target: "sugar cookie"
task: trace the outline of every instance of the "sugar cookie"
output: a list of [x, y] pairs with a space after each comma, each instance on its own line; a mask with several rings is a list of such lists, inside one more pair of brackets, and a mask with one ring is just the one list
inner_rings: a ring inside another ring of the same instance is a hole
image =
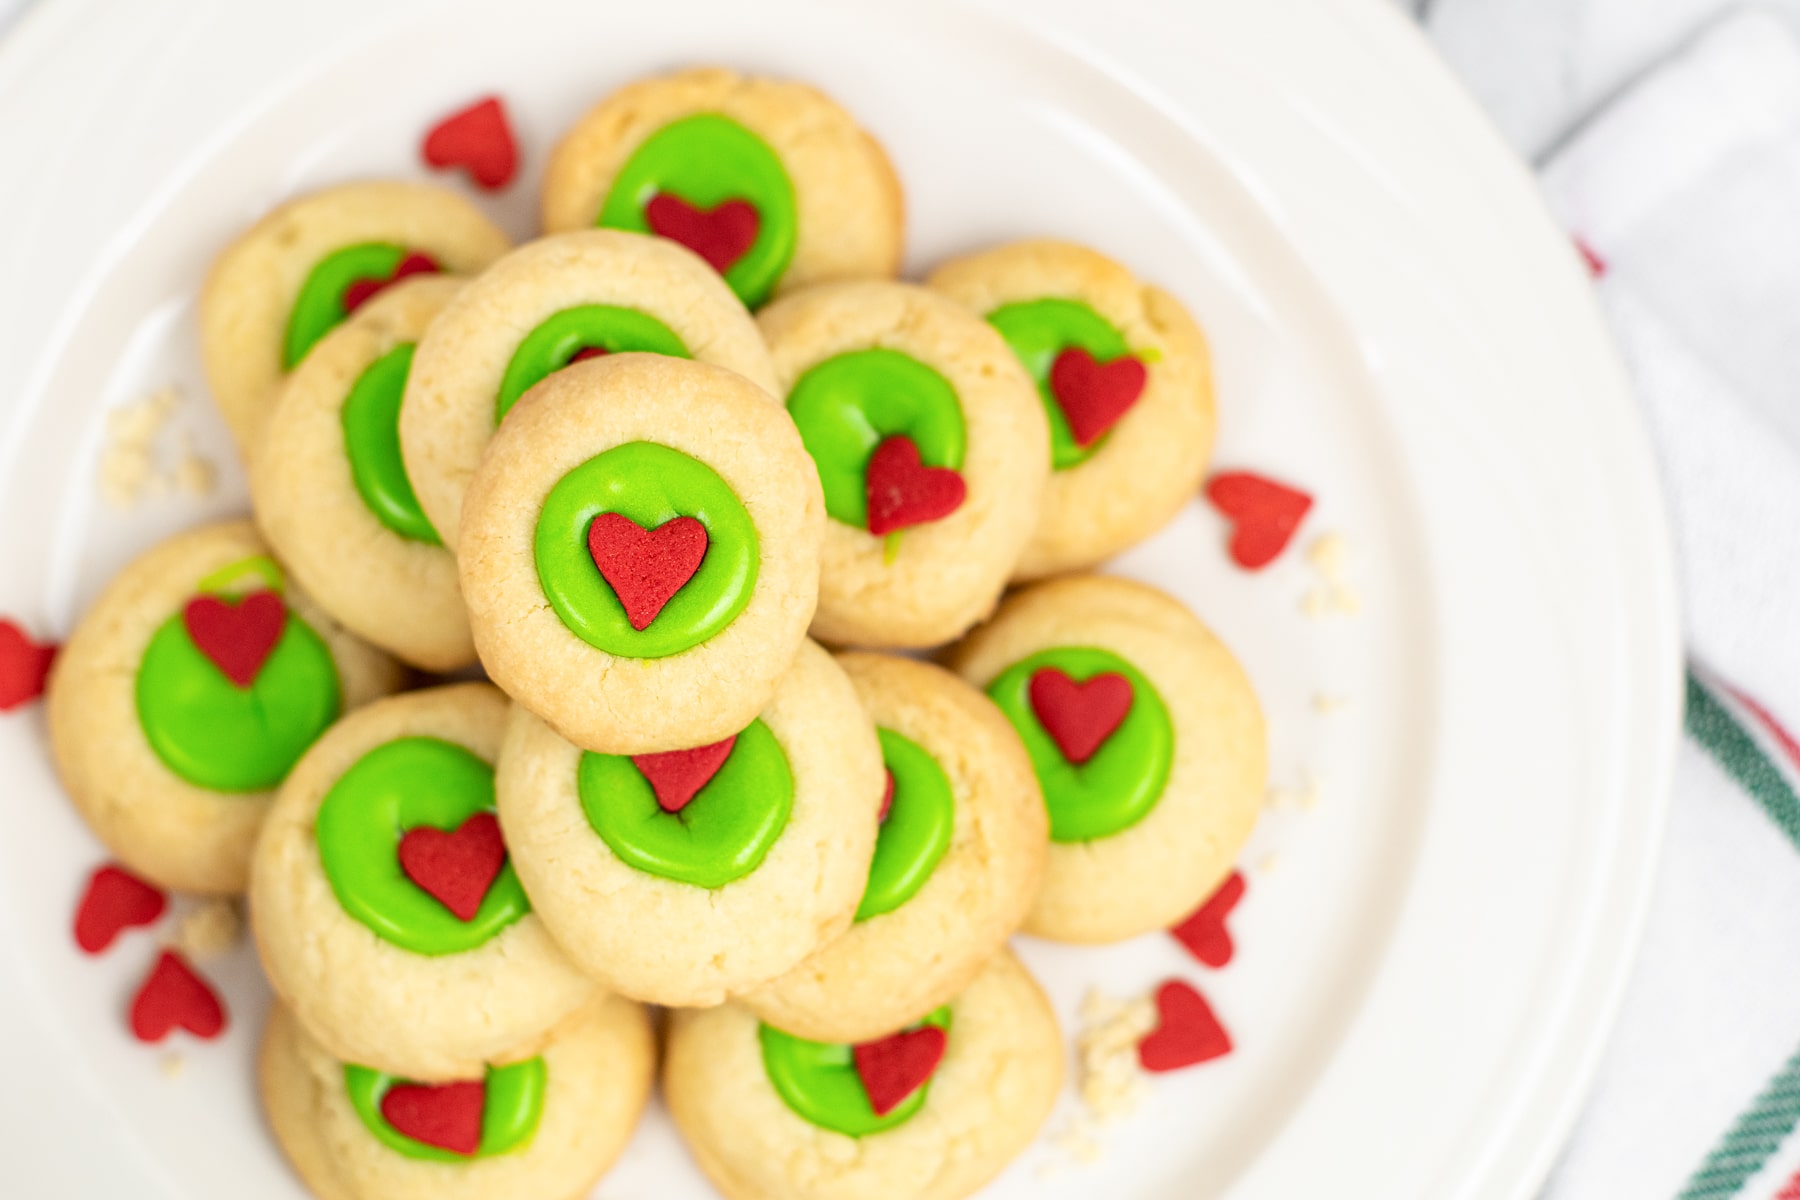
[[1123, 266], [1085, 247], [1049, 239], [1009, 244], [947, 262], [932, 273], [926, 284], [976, 312], [999, 330], [1035, 379], [1050, 424], [1053, 467], [1037, 528], [1014, 573], [1018, 580], [1089, 568], [1154, 533], [1194, 496], [1209, 463], [1215, 423], [1211, 370], [1206, 339], [1179, 301], [1158, 288], [1142, 284]]
[[948, 671], [916, 660], [854, 652], [839, 659], [878, 728], [890, 787], [869, 879], [853, 927], [785, 974], [740, 998], [760, 1018], [792, 1034], [817, 1040], [853, 1042], [878, 1037], [943, 1004], [962, 991], [1019, 925], [1038, 894], [1047, 850], [1048, 822], [1030, 759], [1009, 722], [992, 702]]
[[161, 886], [188, 892], [233, 894], [245, 888], [253, 843], [276, 788], [300, 756], [338, 715], [401, 686], [402, 670], [389, 658], [342, 629], [283, 575], [249, 521], [231, 521], [181, 533], [139, 556], [111, 582], [81, 621], [56, 660], [49, 688], [48, 713], [53, 752], [64, 786], [93, 831], [133, 872]]
[[1108, 942], [1171, 926], [1196, 908], [1228, 873], [1257, 819], [1267, 778], [1263, 715], [1249, 681], [1228, 649], [1178, 601], [1148, 586], [1116, 578], [1080, 576], [1036, 585], [1011, 596], [992, 619], [952, 651], [952, 665], [968, 682], [985, 689], [1017, 728], [1035, 765], [1049, 812], [1051, 844], [1044, 885], [1023, 929], [1061, 942]]
[[582, 117], [557, 146], [547, 169], [542, 202], [544, 228], [552, 232], [600, 226], [661, 234], [691, 247], [711, 264], [753, 309], [779, 293], [824, 281], [893, 276], [899, 269], [905, 232], [901, 185], [880, 145], [829, 98], [809, 85], [696, 68], [635, 82], [618, 90]]
[[946, 298], [910, 284], [863, 282], [814, 287], [771, 304], [758, 318], [772, 353], [781, 394], [818, 468], [828, 514], [815, 636], [832, 644], [921, 648], [951, 640], [991, 611], [1037, 519], [1039, 500], [1049, 473], [1047, 421], [1024, 370], [995, 330]]

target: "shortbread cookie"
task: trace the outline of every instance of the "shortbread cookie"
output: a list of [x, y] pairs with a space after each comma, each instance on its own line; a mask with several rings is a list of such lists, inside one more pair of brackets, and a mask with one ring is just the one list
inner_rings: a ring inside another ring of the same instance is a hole
[[823, 650], [807, 642], [761, 715], [722, 742], [670, 753], [630, 757], [585, 753], [522, 708], [517, 708], [502, 750], [497, 779], [500, 815], [516, 866], [542, 919], [573, 960], [605, 985], [632, 997], [665, 1005], [711, 1005], [786, 971], [850, 925], [868, 877], [883, 786], [881, 754], [874, 730], [845, 674]]
[[590, 230], [531, 242], [504, 258], [450, 303], [420, 344], [407, 385], [400, 421], [404, 462], [426, 516], [450, 546], [457, 544], [464, 493], [495, 427], [534, 385], [575, 360], [633, 350], [692, 359], [733, 370], [768, 392], [774, 385], [767, 352], [747, 311], [704, 263], [677, 245], [652, 237], [614, 231]]
[[1055, 1103], [1063, 1071], [1063, 1047], [1054, 1014], [1038, 985], [1010, 953], [1002, 950], [957, 998], [901, 1032], [856, 1046], [803, 1040], [763, 1024], [739, 1005], [675, 1014], [666, 1054], [663, 1083], [670, 1111], [699, 1165], [729, 1200], [958, 1200], [978, 1190], [1031, 1142]]
[[544, 381], [496, 433], [469, 488], [459, 549], [462, 588], [481, 660], [496, 683], [579, 747], [599, 752], [633, 754], [710, 744], [740, 731], [762, 710], [803, 639], [816, 599], [823, 507], [816, 473], [791, 422], [758, 386], [723, 368], [651, 354], [621, 354], [568, 367]]
[[272, 1009], [263, 1039], [258, 1069], [261, 1100], [275, 1139], [317, 1200], [490, 1200], [497, 1197], [572, 1200], [583, 1196], [622, 1153], [645, 1107], [654, 1077], [656, 1050], [649, 1017], [639, 1005], [611, 996], [588, 1003], [532, 1046], [520, 1047], [460, 1080], [425, 1084], [336, 1059], [279, 1003]]
[[338, 715], [399, 687], [404, 674], [393, 660], [344, 631], [286, 577], [248, 521], [232, 521], [179, 534], [135, 559], [107, 586], [58, 655], [49, 688], [48, 715], [54, 755], [64, 786], [93, 831], [133, 872], [163, 887], [186, 892], [233, 894], [245, 889], [253, 843], [275, 790], [301, 755]]
[[495, 812], [494, 765], [511, 706], [490, 684], [469, 683], [409, 693], [371, 704], [339, 722], [299, 761], [278, 795], [256, 847], [249, 892], [253, 932], [271, 985], [315, 1038], [336, 1057], [414, 1079], [441, 1080], [468, 1076], [493, 1058], [544, 1033], [593, 994], [593, 983], [571, 965], [550, 939], [510, 864]]
[[951, 673], [916, 660], [856, 652], [839, 658], [877, 727], [886, 767], [887, 789], [875, 855], [853, 927], [785, 974], [741, 998], [763, 1020], [799, 1037], [850, 1043], [878, 1037], [945, 1003], [962, 991], [1021, 923], [1039, 892], [1047, 848], [1048, 822], [1032, 766], [1017, 734], [992, 702]]
[[241, 452], [251, 458], [280, 380], [304, 359], [320, 338], [395, 279], [425, 273], [474, 274], [507, 251], [509, 240], [474, 205], [453, 191], [424, 183], [370, 182], [337, 186], [297, 198], [277, 208], [231, 243], [214, 263], [200, 301], [201, 348], [209, 386]]
[[1229, 872], [1255, 822], [1266, 786], [1266, 746], [1262, 712], [1249, 681], [1229, 650], [1177, 600], [1144, 585], [1111, 577], [1081, 576], [1036, 585], [1011, 596], [994, 618], [953, 650], [952, 665], [967, 681], [986, 690], [1016, 727], [1034, 764], [1049, 812], [1051, 844], [1045, 882], [1023, 929], [1043, 937], [1081, 943], [1110, 942], [1170, 926], [1195, 909]]
[[1209, 462], [1215, 423], [1212, 377], [1206, 339], [1180, 302], [1161, 289], [1143, 284], [1121, 265], [1087, 248], [1059, 241], [1039, 240], [1014, 243], [948, 262], [932, 273], [927, 284], [984, 317], [1001, 332], [1034, 378], [1050, 423], [1053, 467], [1037, 528], [1017, 567], [1015, 579], [1028, 579], [1091, 567], [1156, 532], [1195, 494]]
[[346, 627], [415, 666], [434, 672], [451, 672], [474, 662], [474, 647], [458, 585], [455, 559], [420, 508], [400, 455], [398, 425], [401, 398], [418, 340], [429, 323], [462, 284], [448, 276], [425, 276], [400, 283], [363, 306], [342, 325], [324, 337], [281, 387], [266, 429], [277, 452], [259, 456], [251, 463], [250, 480], [258, 525], [295, 578]]
[[753, 309], [778, 293], [824, 281], [892, 276], [898, 272], [904, 240], [904, 207], [899, 181], [881, 146], [827, 96], [804, 84], [738, 75], [724, 69], [693, 69], [627, 84], [586, 114], [558, 144], [547, 170], [542, 201], [544, 227], [553, 232], [600, 226], [659, 234], [686, 245], [708, 261]]
[[774, 359], [780, 392], [818, 468], [828, 514], [815, 636], [829, 643], [863, 646], [926, 647], [953, 639], [990, 612], [1035, 524], [1049, 466], [1047, 422], [1027, 375], [997, 332], [959, 306], [919, 287], [886, 281], [826, 285], [784, 298], [758, 317]]

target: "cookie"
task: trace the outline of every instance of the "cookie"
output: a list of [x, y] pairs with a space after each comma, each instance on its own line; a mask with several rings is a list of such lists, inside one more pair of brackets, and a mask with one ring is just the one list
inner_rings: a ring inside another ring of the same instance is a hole
[[1063, 1048], [1056, 1020], [1040, 988], [1011, 954], [1002, 950], [958, 997], [910, 1029], [860, 1046], [806, 1041], [774, 1029], [738, 1005], [674, 1014], [664, 1065], [664, 1091], [673, 1118], [701, 1168], [729, 1200], [956, 1200], [974, 1193], [1029, 1144], [1054, 1106], [1063, 1071]]
[[1028, 376], [996, 331], [956, 304], [919, 287], [886, 281], [825, 285], [781, 299], [759, 315], [785, 402], [818, 469], [828, 516], [814, 636], [828, 643], [876, 647], [924, 647], [952, 640], [991, 611], [1037, 520], [1039, 500], [1049, 473], [1047, 423]]
[[246, 886], [253, 843], [276, 788], [309, 745], [341, 714], [401, 686], [404, 674], [394, 661], [344, 630], [286, 577], [248, 521], [231, 521], [182, 533], [139, 556], [112, 581], [83, 618], [56, 659], [49, 687], [48, 716], [53, 752], [65, 788], [94, 833], [134, 873], [167, 889], [233, 895]]
[[693, 359], [736, 371], [766, 392], [774, 385], [767, 352], [746, 310], [703, 262], [683, 248], [654, 237], [613, 231], [591, 230], [533, 241], [506, 256], [450, 303], [418, 346], [402, 405], [400, 425], [404, 463], [425, 514], [449, 546], [458, 543], [464, 491], [496, 426], [532, 386], [577, 359], [633, 350]]
[[494, 810], [494, 764], [511, 706], [498, 689], [471, 682], [408, 693], [371, 704], [338, 722], [302, 757], [280, 790], [255, 849], [249, 895], [253, 931], [270, 984], [308, 1030], [334, 1056], [412, 1079], [464, 1078], [503, 1052], [539, 1036], [587, 1000], [596, 990], [551, 941], [512, 868]]
[[1024, 931], [1060, 941], [1101, 944], [1169, 927], [1194, 910], [1226, 876], [1255, 823], [1266, 785], [1266, 749], [1263, 716], [1249, 681], [1229, 650], [1178, 601], [1148, 586], [1116, 578], [1080, 576], [1035, 585], [1010, 596], [991, 622], [972, 633], [950, 656], [954, 669], [995, 701], [1017, 729], [1035, 766], [1049, 812], [1051, 844], [1044, 883]]
[[881, 145], [829, 98], [809, 86], [713, 68], [687, 70], [628, 84], [581, 117], [555, 149], [546, 172], [542, 201], [543, 225], [551, 233], [599, 226], [659, 234], [690, 247], [720, 273], [744, 303], [755, 309], [774, 295], [819, 282], [893, 276], [898, 272], [904, 241], [904, 205], [899, 181]]
[[945, 1003], [962, 991], [1021, 923], [1038, 893], [1047, 850], [1048, 821], [1032, 765], [1017, 734], [992, 701], [940, 667], [909, 659], [856, 652], [838, 658], [877, 727], [889, 784], [874, 858], [854, 925], [791, 971], [740, 998], [758, 1017], [787, 1032], [818, 1041], [854, 1042], [878, 1037]]
[[273, 1006], [263, 1038], [258, 1071], [260, 1097], [277, 1142], [317, 1200], [488, 1200], [493, 1197], [580, 1198], [619, 1157], [643, 1112], [653, 1082], [656, 1048], [648, 1016], [640, 1006], [613, 996], [585, 1005], [532, 1047], [523, 1047], [460, 1080], [428, 1085], [339, 1060], [316, 1042], [283, 1006]]
[[199, 313], [202, 357], [212, 394], [243, 455], [252, 457], [279, 381], [305, 358], [320, 338], [394, 280], [417, 274], [479, 272], [508, 249], [509, 241], [473, 204], [451, 190], [424, 184], [387, 181], [349, 184], [321, 190], [282, 204], [230, 244], [215, 261], [201, 295]]
[[575, 962], [608, 987], [632, 997], [665, 1005], [712, 1005], [786, 971], [849, 926], [864, 890], [875, 843], [883, 779], [880, 744], [848, 678], [823, 650], [807, 642], [783, 677], [767, 708], [723, 742], [673, 753], [629, 757], [582, 752], [524, 709], [517, 707], [501, 753], [497, 777], [500, 818], [518, 871], [547, 927]]
[[1036, 530], [1016, 568], [1015, 579], [1024, 580], [1089, 568], [1156, 532], [1195, 494], [1209, 462], [1216, 420], [1207, 340], [1180, 302], [1162, 290], [1142, 283], [1120, 264], [1082, 246], [1049, 239], [1013, 243], [950, 261], [933, 272], [926, 283], [984, 318], [1001, 332], [1035, 380], [1050, 426], [1053, 470]]
[[359, 308], [346, 322], [325, 336], [282, 385], [270, 415], [267, 435], [280, 452], [257, 456], [250, 465], [250, 483], [258, 526], [297, 581], [348, 628], [418, 668], [441, 673], [471, 665], [476, 655], [458, 585], [455, 559], [420, 508], [399, 452], [398, 421], [402, 394], [419, 338], [432, 319], [462, 285], [450, 276], [424, 276], [401, 282]]
[[651, 354], [620, 354], [570, 366], [540, 383], [494, 436], [469, 487], [458, 551], [462, 586], [480, 659], [497, 685], [580, 747], [602, 753], [633, 754], [710, 744], [739, 732], [764, 708], [803, 639], [815, 605], [823, 511], [817, 475], [791, 422], [756, 384], [719, 367]]

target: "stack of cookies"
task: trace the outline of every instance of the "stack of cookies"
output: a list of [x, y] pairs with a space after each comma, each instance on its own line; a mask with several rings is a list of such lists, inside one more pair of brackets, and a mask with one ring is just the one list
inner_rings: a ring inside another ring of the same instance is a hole
[[[543, 237], [517, 248], [458, 194], [418, 183], [355, 183], [292, 200], [243, 234], [217, 259], [200, 308], [206, 372], [249, 470], [255, 517], [181, 534], [126, 567], [67, 643], [52, 684], [50, 720], [63, 778], [94, 830], [134, 872], [178, 891], [247, 896], [257, 947], [278, 1000], [263, 1041], [262, 1094], [277, 1140], [323, 1200], [580, 1196], [617, 1159], [661, 1073], [666, 1101], [696, 1160], [725, 1195], [746, 1200], [965, 1197], [1028, 1145], [1055, 1101], [1065, 1051], [1045, 995], [1005, 946], [1013, 933], [1098, 944], [1166, 928], [1193, 910], [1231, 869], [1264, 791], [1264, 731], [1256, 698], [1234, 658], [1183, 605], [1148, 587], [1084, 572], [1156, 530], [1195, 494], [1215, 421], [1205, 341], [1179, 303], [1095, 252], [1062, 242], [1023, 241], [942, 264], [922, 286], [897, 281], [904, 227], [900, 185], [883, 149], [828, 97], [797, 84], [700, 69], [627, 85], [583, 117], [556, 147], [543, 184]], [[648, 1005], [671, 1009], [659, 1046]]]

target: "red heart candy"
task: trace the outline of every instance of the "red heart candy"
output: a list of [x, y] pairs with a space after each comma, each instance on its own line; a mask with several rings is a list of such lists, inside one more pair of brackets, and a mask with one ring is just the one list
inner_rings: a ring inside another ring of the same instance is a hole
[[1139, 1062], [1145, 1071], [1157, 1072], [1172, 1071], [1218, 1058], [1232, 1050], [1230, 1037], [1200, 993], [1184, 982], [1172, 980], [1160, 986], [1156, 993], [1160, 1025], [1138, 1044]]
[[588, 546], [593, 561], [622, 604], [632, 627], [640, 632], [649, 626], [672, 597], [697, 573], [710, 543], [706, 528], [696, 517], [678, 517], [649, 531], [620, 513], [602, 513], [594, 518], [588, 529]]
[[468, 818], [453, 832], [424, 825], [407, 830], [398, 844], [398, 858], [405, 875], [464, 922], [474, 919], [491, 885], [505, 864], [507, 852], [496, 816], [483, 811]]
[[879, 812], [878, 823], [885, 822], [890, 812], [895, 792], [895, 778], [891, 770], [885, 770], [885, 785]]
[[747, 253], [757, 238], [760, 228], [760, 214], [755, 206], [743, 199], [729, 199], [710, 209], [699, 209], [671, 193], [659, 192], [644, 207], [645, 221], [654, 233], [679, 243], [697, 254], [722, 274]]
[[1073, 438], [1080, 447], [1088, 447], [1117, 423], [1140, 397], [1147, 381], [1147, 371], [1142, 361], [1130, 354], [1099, 364], [1086, 349], [1072, 347], [1062, 350], [1053, 362], [1049, 377], [1050, 389], [1067, 421]]
[[353, 281], [344, 291], [342, 301], [346, 313], [354, 312], [369, 300], [396, 282], [413, 275], [438, 273], [441, 269], [435, 259], [421, 252], [408, 253], [386, 278], [363, 277]]
[[948, 468], [930, 468], [923, 466], [917, 445], [907, 435], [893, 435], [883, 440], [872, 453], [864, 476], [867, 496], [867, 529], [876, 536], [947, 517], [959, 508], [966, 498], [966, 484], [958, 472]]
[[429, 131], [423, 145], [423, 157], [428, 165], [439, 168], [464, 167], [481, 188], [495, 190], [505, 187], [514, 177], [518, 161], [517, 143], [499, 97], [490, 96], [444, 119]]
[[576, 352], [570, 359], [570, 364], [608, 355], [610, 353], [605, 347], [587, 346]]
[[1183, 921], [1169, 931], [1198, 961], [1216, 969], [1227, 965], [1233, 956], [1234, 948], [1231, 937], [1225, 926], [1225, 920], [1245, 893], [1246, 881], [1240, 872], [1234, 870], [1206, 901]]
[[947, 1041], [944, 1029], [927, 1024], [915, 1030], [904, 1031], [876, 1041], [857, 1044], [852, 1048], [855, 1067], [876, 1116], [885, 1116], [928, 1081], [943, 1057]]
[[248, 688], [274, 649], [284, 630], [287, 612], [281, 597], [267, 590], [250, 593], [234, 606], [213, 595], [196, 596], [187, 603], [183, 613], [184, 625], [195, 645], [238, 688]]
[[35, 642], [13, 621], [0, 619], [0, 711], [7, 711], [21, 706], [42, 694], [57, 647], [53, 644]]
[[183, 1028], [201, 1039], [211, 1039], [222, 1032], [226, 1024], [225, 1010], [215, 991], [176, 952], [164, 950], [131, 1004], [130, 1023], [133, 1034], [142, 1042], [158, 1042], [175, 1028]]
[[485, 1104], [485, 1080], [434, 1084], [398, 1084], [391, 1086], [383, 1096], [380, 1105], [382, 1116], [396, 1131], [416, 1141], [466, 1156], [473, 1156], [479, 1149]]
[[163, 915], [167, 902], [163, 892], [117, 866], [109, 864], [96, 870], [90, 879], [77, 911], [74, 928], [75, 939], [80, 949], [89, 954], [97, 954], [109, 947], [125, 928], [152, 924]]
[[1102, 673], [1080, 683], [1056, 667], [1043, 667], [1034, 672], [1028, 684], [1028, 697], [1035, 715], [1068, 761], [1077, 765], [1086, 763], [1127, 717], [1135, 697], [1130, 679], [1115, 672]]
[[1230, 472], [1213, 476], [1205, 488], [1208, 499], [1220, 512], [1236, 524], [1228, 547], [1232, 558], [1245, 569], [1259, 569], [1275, 559], [1286, 547], [1313, 502], [1308, 494], [1250, 472]]
[[632, 762], [651, 785], [659, 806], [666, 812], [680, 812], [716, 774], [733, 750], [736, 734], [708, 745], [679, 750], [644, 754], [632, 756]]

